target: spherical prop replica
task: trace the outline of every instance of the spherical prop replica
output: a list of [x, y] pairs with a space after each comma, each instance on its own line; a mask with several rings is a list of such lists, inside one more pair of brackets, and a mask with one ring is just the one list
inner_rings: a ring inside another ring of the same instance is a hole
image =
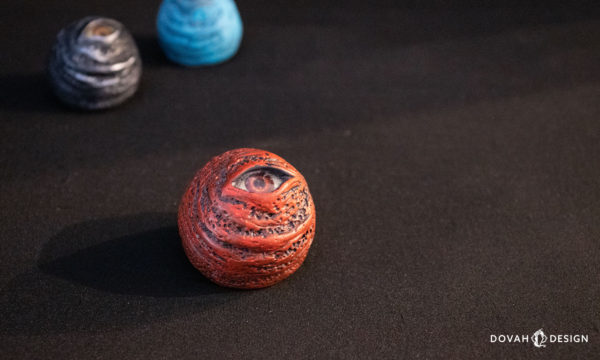
[[242, 23], [239, 12], [233, 0], [164, 0], [159, 10], [157, 21], [157, 26], [159, 41], [167, 57], [177, 63], [189, 66], [212, 65], [223, 62], [234, 56], [240, 46], [243, 30]]
[[138, 50], [132, 37], [122, 24], [115, 20], [101, 17], [86, 17], [69, 25], [60, 31], [51, 52], [48, 67], [49, 76], [54, 92], [60, 100], [71, 106], [90, 110], [107, 108], [120, 104], [134, 94], [137, 89], [141, 73], [141, 62]]
[[293, 166], [278, 156], [263, 150], [251, 149], [235, 149], [211, 159], [194, 177], [183, 197], [179, 208], [178, 223], [184, 249], [191, 263], [209, 279], [221, 286], [250, 289], [270, 286], [286, 278], [298, 269], [304, 261], [313, 240], [315, 229], [315, 207], [305, 179]]

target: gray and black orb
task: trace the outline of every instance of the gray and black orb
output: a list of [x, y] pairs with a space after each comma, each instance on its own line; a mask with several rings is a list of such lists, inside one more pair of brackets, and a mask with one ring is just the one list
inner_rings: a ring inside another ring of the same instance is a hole
[[103, 109], [118, 105], [133, 95], [138, 87], [142, 67], [138, 50], [133, 38], [124, 26], [116, 20], [100, 17], [86, 17], [69, 25], [60, 31], [51, 52], [48, 65], [48, 71], [53, 90], [57, 97], [68, 105], [88, 110]]

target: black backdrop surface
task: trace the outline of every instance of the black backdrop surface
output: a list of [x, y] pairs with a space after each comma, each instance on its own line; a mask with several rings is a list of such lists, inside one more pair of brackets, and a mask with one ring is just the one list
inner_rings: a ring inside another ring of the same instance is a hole
[[[153, 25], [159, 1], [4, 1], [0, 26], [0, 233], [0, 333], [2, 358], [166, 358], [187, 359], [216, 358], [597, 358], [600, 351], [600, 10], [582, 2], [486, 2], [475, 7], [458, 2], [283, 1], [239, 1], [246, 33], [238, 57], [219, 67], [191, 70], [170, 64], [158, 49]], [[176, 223], [177, 203], [193, 173], [215, 155], [235, 147], [256, 147], [276, 152], [297, 167], [307, 179], [317, 207], [317, 229], [314, 244], [303, 267], [285, 282], [260, 291], [234, 291], [213, 286], [188, 264], [179, 244]], [[57, 103], [50, 94], [43, 73], [44, 60], [57, 31], [68, 22], [90, 14], [110, 16], [122, 21], [136, 37], [145, 64], [141, 88], [133, 99], [117, 109], [96, 113], [73, 112]], [[542, 350], [528, 344], [490, 344], [490, 334], [531, 334], [541, 327], [548, 334], [588, 334], [588, 344], [550, 344]]]

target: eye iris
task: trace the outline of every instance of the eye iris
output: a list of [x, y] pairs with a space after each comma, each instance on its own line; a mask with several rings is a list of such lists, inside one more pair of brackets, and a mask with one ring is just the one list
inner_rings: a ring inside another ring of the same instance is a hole
[[249, 192], [258, 193], [263, 193], [270, 192], [274, 190], [274, 182], [271, 175], [263, 173], [260, 173], [249, 176], [246, 180], [245, 183], [246, 188]]

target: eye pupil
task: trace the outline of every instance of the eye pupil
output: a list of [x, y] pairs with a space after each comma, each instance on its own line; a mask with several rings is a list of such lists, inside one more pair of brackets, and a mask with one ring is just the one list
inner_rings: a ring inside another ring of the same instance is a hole
[[262, 173], [258, 173], [248, 177], [245, 182], [246, 189], [250, 192], [259, 193], [264, 193], [273, 191], [275, 187], [274, 182], [272, 178], [269, 174]]
[[257, 188], [263, 188], [265, 186], [265, 182], [264, 179], [260, 178], [254, 180], [254, 186]]

